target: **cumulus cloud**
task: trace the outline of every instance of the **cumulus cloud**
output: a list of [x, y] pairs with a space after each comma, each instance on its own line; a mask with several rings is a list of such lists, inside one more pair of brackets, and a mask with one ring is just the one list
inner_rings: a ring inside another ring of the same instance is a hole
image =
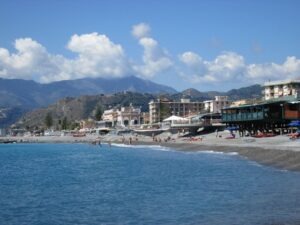
[[115, 44], [106, 36], [95, 33], [79, 35], [73, 35], [70, 40], [67, 46], [68, 49], [78, 54], [78, 56], [75, 60], [71, 61], [73, 72], [73, 74], [78, 74], [82, 77], [88, 76], [95, 77], [100, 76], [121, 77], [129, 73], [130, 69], [129, 63], [126, 57], [123, 49], [121, 45]]
[[35, 41], [30, 38], [20, 38], [15, 41], [14, 46], [17, 52], [11, 55], [8, 50], [0, 47], [0, 73], [2, 77], [7, 78], [15, 78], [34, 79], [38, 79], [41, 75], [41, 77], [46, 75], [49, 76], [60, 73], [60, 68], [56, 63], [64, 61], [64, 57], [57, 55], [52, 55], [48, 54], [46, 50], [42, 45]]
[[218, 84], [226, 82], [241, 82], [250, 84], [253, 83], [261, 83], [267, 80], [290, 79], [296, 79], [300, 72], [300, 60], [295, 57], [289, 57], [281, 64], [272, 63], [260, 64], [246, 64], [243, 56], [233, 52], [224, 52], [216, 57], [215, 59], [210, 61], [204, 60], [198, 55], [192, 52], [186, 52], [178, 56], [179, 60], [184, 64], [184, 68], [180, 71], [180, 75], [191, 82], [202, 83], [211, 83]]
[[132, 35], [138, 39], [145, 37], [148, 37], [150, 33], [151, 28], [150, 27], [148, 24], [143, 23], [139, 23], [139, 24], [133, 26], [132, 29]]
[[0, 48], [0, 76], [6, 78], [13, 78], [32, 79], [44, 83], [55, 81], [64, 80], [75, 79], [87, 77], [109, 77], [107, 78], [121, 77], [134, 74], [141, 77], [149, 78], [161, 73], [172, 66], [172, 62], [166, 51], [161, 48], [155, 39], [149, 37], [150, 29], [149, 24], [141, 23], [132, 27], [132, 34], [138, 39], [138, 43], [145, 49], [142, 58], [143, 64], [138, 64], [131, 61], [126, 55], [123, 48], [120, 44], [116, 44], [103, 34], [94, 33], [84, 34], [80, 35], [76, 34], [72, 36], [67, 44], [67, 49], [76, 54], [75, 58], [67, 58], [63, 56], [48, 53], [46, 48], [36, 41], [29, 38], [21, 38], [16, 40], [14, 44], [16, 52], [11, 54], [6, 48]]
[[45, 83], [55, 81], [81, 78], [86, 77], [121, 77], [127, 75], [131, 71], [129, 63], [121, 46], [112, 42], [107, 36], [96, 33], [90, 33], [92, 34], [76, 35], [72, 36], [67, 46], [69, 50], [78, 54], [75, 59], [68, 59], [60, 55], [52, 55], [47, 52], [46, 48], [39, 43], [29, 38], [16, 39], [14, 46], [17, 52], [11, 55], [8, 50], [0, 47], [0, 76], [6, 78], [14, 78], [33, 79]]
[[134, 65], [133, 68], [138, 75], [143, 77], [150, 78], [168, 69], [172, 66], [173, 63], [169, 56], [167, 52], [161, 48], [156, 40], [150, 37], [147, 37], [148, 31], [150, 30], [149, 26], [145, 26], [145, 24], [139, 24], [135, 26], [133, 26], [132, 34], [139, 39], [139, 44], [143, 47], [144, 51], [143, 56], [143, 63], [145, 64], [139, 65]]
[[159, 44], [157, 40], [150, 36], [150, 26], [144, 23], [140, 23], [132, 27], [132, 35], [137, 39], [138, 43], [143, 49], [143, 54], [140, 62], [134, 61], [129, 59], [121, 45], [113, 42], [110, 38], [103, 34], [93, 33], [79, 35], [75, 34], [71, 37], [66, 46], [67, 49], [75, 54], [75, 58], [66, 58], [65, 56], [54, 54], [50, 54], [44, 46], [31, 38], [20, 38], [14, 41], [15, 52], [11, 52], [4, 48], [0, 48], [0, 77], [7, 78], [12, 78], [31, 79], [44, 83], [56, 81], [82, 78], [87, 77], [103, 77], [107, 78], [120, 77], [132, 75], [150, 79], [158, 75], [162, 75], [169, 70], [174, 72], [174, 76], [179, 75], [186, 80], [192, 83], [222, 85], [226, 83], [239, 82], [244, 85], [245, 84], [262, 83], [267, 80], [290, 79], [299, 79], [300, 71], [300, 60], [293, 56], [289, 56], [281, 63], [247, 64], [243, 56], [234, 52], [223, 52], [211, 60], [205, 59], [196, 53], [191, 51], [184, 52], [175, 59], [163, 48]]

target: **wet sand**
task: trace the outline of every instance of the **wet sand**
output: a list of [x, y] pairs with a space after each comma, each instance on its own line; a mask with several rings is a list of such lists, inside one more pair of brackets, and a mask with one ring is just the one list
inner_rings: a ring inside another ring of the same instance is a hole
[[[141, 136], [136, 137], [128, 135], [124, 136], [126, 144], [129, 144], [129, 137], [132, 137], [132, 144], [137, 145], [159, 145], [168, 147], [180, 151], [205, 151], [209, 150], [221, 152], [236, 152], [240, 155], [261, 164], [287, 170], [300, 171], [300, 139], [291, 141], [288, 136], [279, 136], [275, 137], [254, 139], [255, 138], [242, 138], [238, 137], [230, 140], [225, 138], [227, 134], [225, 133], [219, 133], [218, 136], [214, 134], [205, 135], [196, 137], [192, 140], [188, 138], [178, 138], [173, 135], [170, 141], [165, 142], [166, 137], [170, 134], [160, 135], [161, 142], [154, 142], [151, 137]], [[96, 140], [101, 140], [101, 142], [122, 143], [122, 136], [107, 135], [100, 137], [93, 135], [88, 135], [84, 137], [61, 136], [57, 137], [50, 136], [34, 137], [1, 137], [0, 140], [15, 140], [16, 142], [43, 143], [91, 143]]]

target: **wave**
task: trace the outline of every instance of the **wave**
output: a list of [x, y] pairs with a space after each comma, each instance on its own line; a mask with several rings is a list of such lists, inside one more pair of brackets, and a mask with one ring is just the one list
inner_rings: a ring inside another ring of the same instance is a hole
[[197, 151], [196, 153], [212, 154], [225, 155], [240, 155], [236, 152], [224, 152], [209, 150], [205, 150], [203, 151]]
[[113, 143], [112, 146], [123, 148], [137, 149], [141, 149], [141, 148], [145, 149], [145, 148], [154, 150], [165, 151], [173, 151], [173, 150], [167, 147], [162, 146], [158, 145], [133, 145], [121, 144]]
[[227, 155], [240, 155], [236, 152], [222, 152], [209, 150], [199, 151], [177, 151], [168, 147], [166, 147], [158, 145], [133, 145], [121, 144], [113, 143], [112, 146], [123, 148], [138, 149], [148, 149], [160, 151], [176, 152], [180, 153], [189, 154], [208, 154]]

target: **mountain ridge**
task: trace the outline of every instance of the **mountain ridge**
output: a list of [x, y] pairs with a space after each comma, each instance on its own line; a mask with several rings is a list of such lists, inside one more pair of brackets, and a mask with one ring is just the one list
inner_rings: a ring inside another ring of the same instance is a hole
[[[195, 101], [200, 101], [212, 99], [214, 98], [214, 94], [224, 95], [232, 93], [234, 95], [228, 97], [232, 99], [238, 96], [245, 96], [241, 92], [239, 95], [239, 89], [234, 89], [228, 92], [211, 92], [207, 93], [198, 91], [195, 89], [188, 89], [180, 93], [173, 94], [168, 94], [161, 96], [153, 94], [126, 92], [107, 95], [103, 95], [81, 96], [76, 98], [72, 97], [69, 97], [62, 99], [55, 103], [50, 105], [46, 108], [37, 109], [28, 113], [19, 121], [19, 125], [32, 128], [35, 127], [42, 127], [43, 125], [44, 119], [49, 112], [51, 114], [55, 123], [59, 127], [58, 121], [62, 121], [66, 117], [70, 121], [86, 119], [90, 118], [95, 119], [95, 112], [99, 106], [103, 110], [114, 108], [118, 108], [132, 104], [137, 107], [141, 107], [142, 112], [148, 111], [148, 104], [150, 101], [159, 97], [166, 97], [171, 100], [180, 101], [180, 98], [189, 98]], [[247, 93], [248, 96], [256, 96], [257, 90], [262, 88], [258, 85], [254, 85], [246, 88], [242, 88], [242, 91]]]
[[109, 79], [99, 78], [87, 78], [72, 80], [59, 81], [47, 84], [42, 84], [31, 80], [13, 79], [6, 79], [0, 78], [0, 107], [10, 107], [21, 106], [28, 109], [45, 106], [55, 102], [64, 97], [76, 97], [84, 95], [110, 94], [125, 91], [129, 91], [145, 93], [176, 93], [176, 90], [168, 86], [159, 84], [133, 76], [128, 76], [128, 77]]
[[[26, 80], [16, 79], [12, 80], [0, 78], [0, 128], [11, 125], [27, 112], [43, 107], [47, 107], [67, 97], [76, 98], [80, 98], [80, 96], [85, 96], [106, 95], [118, 96], [111, 106], [122, 106], [128, 104], [128, 100], [142, 106], [144, 110], [148, 105], [149, 99], [156, 99], [160, 94], [166, 95], [173, 100], [179, 100], [183, 98], [188, 98], [192, 101], [201, 101], [213, 99], [216, 95], [225, 95], [229, 96], [230, 100], [236, 100], [244, 98], [255, 98], [261, 95], [262, 86], [254, 85], [238, 89], [233, 89], [227, 92], [220, 92], [216, 91], [202, 92], [196, 89], [192, 88], [187, 89], [179, 93], [175, 89], [146, 80], [131, 76], [129, 77], [117, 79], [87, 78], [77, 80], [65, 81], [61, 81], [48, 84], [41, 84], [31, 80]], [[123, 100], [118, 93], [124, 93]], [[148, 94], [145, 98], [138, 94], [143, 94], [146, 96], [146, 92]]]

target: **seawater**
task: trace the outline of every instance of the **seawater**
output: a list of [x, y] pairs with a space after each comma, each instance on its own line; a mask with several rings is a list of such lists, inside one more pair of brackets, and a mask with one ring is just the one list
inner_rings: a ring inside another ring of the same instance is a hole
[[179, 152], [157, 146], [132, 146], [114, 145], [110, 147], [108, 145], [96, 146], [85, 144], [9, 144], [0, 146], [0, 224], [6, 225], [37, 224], [104, 224], [156, 224], [170, 224], [237, 225], [300, 224], [300, 173], [279, 170], [259, 165], [234, 154], [217, 154], [210, 151], [199, 153], [189, 153]]

